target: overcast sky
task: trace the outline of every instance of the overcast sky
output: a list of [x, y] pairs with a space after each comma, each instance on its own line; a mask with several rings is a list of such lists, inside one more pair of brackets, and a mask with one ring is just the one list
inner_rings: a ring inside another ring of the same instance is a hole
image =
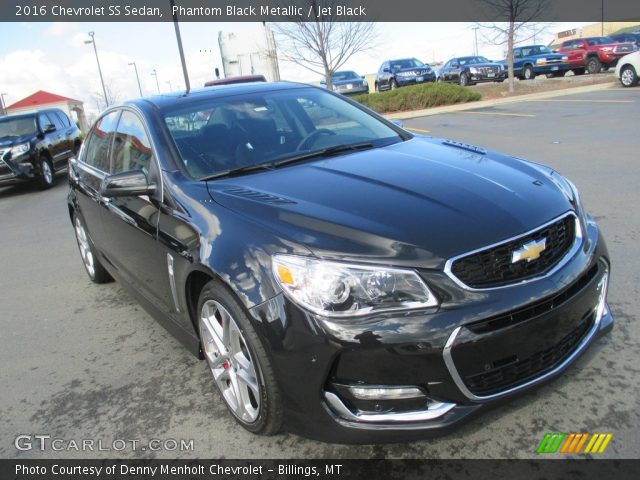
[[[105, 81], [121, 100], [139, 96], [134, 70], [128, 63], [136, 62], [144, 95], [158, 92], [151, 70], [156, 69], [161, 91], [169, 91], [170, 83], [173, 90], [185, 87], [172, 23], [0, 23], [0, 93], [6, 93], [5, 102], [11, 104], [41, 89], [84, 101], [87, 112], [96, 114], [97, 110], [95, 97], [102, 92], [93, 47], [83, 42], [89, 38], [87, 32], [94, 31], [96, 44]], [[364, 74], [375, 72], [383, 59], [401, 56], [418, 58], [425, 62], [442, 61], [454, 56], [473, 54], [474, 34], [471, 23], [380, 23], [376, 25], [379, 41], [374, 50], [354, 56], [344, 67]], [[219, 31], [250, 35], [257, 34], [263, 26], [259, 23], [196, 23], [186, 22], [180, 24], [187, 64], [192, 86], [200, 86], [206, 81], [214, 78], [214, 67], [222, 68], [217, 40]], [[282, 79], [307, 82], [318, 82], [321, 77], [302, 68], [281, 62], [280, 66]], [[479, 34], [479, 53], [491, 59], [501, 59], [505, 48], [485, 44]], [[536, 42], [548, 43], [556, 32], [583, 24], [551, 24]]]

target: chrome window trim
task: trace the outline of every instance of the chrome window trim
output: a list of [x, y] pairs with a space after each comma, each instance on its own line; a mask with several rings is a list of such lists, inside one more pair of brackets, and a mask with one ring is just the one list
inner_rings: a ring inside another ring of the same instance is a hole
[[[581, 223], [579, 219], [573, 211], [569, 211], [537, 227], [526, 232], [510, 238], [449, 258], [445, 263], [444, 272], [455, 283], [463, 289], [476, 292], [488, 291], [519, 286], [530, 282], [549, 277], [554, 274], [573, 258], [582, 246], [583, 240], [583, 231]], [[519, 281], [505, 285], [482, 288], [474, 288], [469, 286], [464, 283], [453, 274], [452, 269], [453, 263], [457, 260], [519, 239], [527, 236], [550, 225], [568, 216], [573, 216], [575, 220], [575, 236], [574, 243], [564, 257], [562, 257], [554, 267], [545, 274], [532, 277]]]
[[443, 350], [443, 356], [445, 364], [455, 384], [464, 395], [471, 400], [481, 402], [490, 400], [508, 395], [528, 388], [544, 381], [549, 378], [554, 376], [564, 369], [576, 359], [589, 345], [600, 328], [601, 319], [609, 312], [606, 303], [609, 275], [608, 266], [605, 265], [605, 273], [600, 282], [603, 283], [598, 302], [594, 308], [595, 318], [592, 327], [574, 350], [562, 362], [552, 369], [541, 375], [520, 385], [510, 388], [494, 394], [483, 396], [479, 396], [472, 393], [466, 386], [456, 367], [452, 357], [452, 352], [453, 344], [463, 326], [459, 326], [452, 332], [447, 341]]

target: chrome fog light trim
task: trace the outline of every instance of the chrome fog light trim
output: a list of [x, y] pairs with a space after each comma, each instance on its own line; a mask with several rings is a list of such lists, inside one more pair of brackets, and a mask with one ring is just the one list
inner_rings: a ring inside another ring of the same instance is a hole
[[347, 421], [365, 423], [399, 423], [422, 422], [436, 419], [444, 415], [457, 405], [451, 403], [435, 402], [429, 404], [428, 408], [423, 410], [397, 413], [388, 412], [382, 413], [365, 413], [360, 411], [354, 412], [347, 408], [337, 395], [331, 392], [324, 392], [325, 399], [331, 410], [341, 418]]
[[419, 387], [400, 387], [378, 386], [345, 386], [357, 400], [396, 400], [407, 399], [426, 398], [425, 394]]

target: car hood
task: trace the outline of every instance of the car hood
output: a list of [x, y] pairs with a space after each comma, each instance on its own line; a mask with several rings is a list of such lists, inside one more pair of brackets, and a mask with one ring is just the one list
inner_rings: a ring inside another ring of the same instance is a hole
[[464, 66], [471, 68], [472, 67], [476, 68], [481, 67], [479, 68], [486, 67], [501, 67], [500, 63], [491, 62], [488, 62], [484, 63], [480, 63], [468, 64]]
[[448, 258], [528, 231], [571, 209], [568, 199], [543, 172], [544, 167], [495, 153], [480, 153], [465, 145], [449, 146], [439, 140], [416, 137], [410, 140], [389, 146], [238, 177], [207, 182], [214, 201], [290, 240], [304, 245], [319, 256], [430, 268], [441, 268]]
[[8, 136], [0, 137], [0, 148], [4, 148], [17, 145], [19, 144], [28, 142], [34, 138], [34, 135], [24, 135], [20, 136]]
[[419, 67], [399, 68], [393, 70], [393, 73], [406, 72], [421, 72], [430, 73], [434, 70], [429, 66], [424, 65], [426, 66]]

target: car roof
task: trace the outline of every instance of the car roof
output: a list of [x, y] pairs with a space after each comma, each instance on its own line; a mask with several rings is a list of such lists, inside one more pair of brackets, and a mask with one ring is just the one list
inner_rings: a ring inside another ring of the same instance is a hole
[[222, 85], [216, 85], [215, 88], [207, 87], [195, 88], [188, 92], [183, 91], [179, 91], [130, 100], [123, 103], [123, 105], [135, 105], [143, 108], [151, 106], [157, 109], [169, 108], [181, 104], [187, 104], [210, 99], [221, 98], [249, 94], [303, 88], [318, 88], [308, 84], [289, 82], [252, 82], [250, 83], [242, 83]]

